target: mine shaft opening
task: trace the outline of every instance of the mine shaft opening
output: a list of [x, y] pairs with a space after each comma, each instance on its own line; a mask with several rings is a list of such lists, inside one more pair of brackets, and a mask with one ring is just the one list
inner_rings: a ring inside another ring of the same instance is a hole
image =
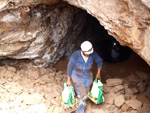
[[[117, 40], [112, 36], [108, 34], [107, 30], [104, 29], [104, 28], [99, 22], [96, 18], [87, 13], [86, 16], [86, 20], [85, 25], [81, 33], [81, 37], [84, 37], [84, 40], [90, 40], [92, 43], [95, 51], [99, 54], [103, 61], [102, 76], [102, 81], [104, 82], [109, 78], [116, 78], [114, 77], [122, 78], [126, 77], [137, 72], [138, 71], [140, 71], [148, 73], [150, 72], [148, 64], [139, 56], [133, 51], [129, 48], [124, 46], [121, 46]], [[70, 54], [69, 58], [68, 56], [66, 59], [65, 54], [54, 66], [58, 72], [60, 70], [66, 73], [67, 73], [67, 65], [69, 61]], [[93, 70], [93, 74], [96, 75], [97, 69], [97, 65], [94, 63], [92, 70]], [[80, 49], [80, 44], [78, 44], [78, 45], [74, 51], [72, 53], [77, 50]], [[118, 49], [114, 51], [113, 49]]]

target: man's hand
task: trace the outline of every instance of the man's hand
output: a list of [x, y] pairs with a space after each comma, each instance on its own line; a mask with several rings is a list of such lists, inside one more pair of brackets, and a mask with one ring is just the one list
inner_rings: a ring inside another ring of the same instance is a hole
[[101, 69], [98, 69], [96, 76], [96, 78], [100, 78], [101, 80], [100, 71], [101, 73]]
[[70, 86], [71, 84], [71, 78], [69, 76], [67, 80], [67, 85]]

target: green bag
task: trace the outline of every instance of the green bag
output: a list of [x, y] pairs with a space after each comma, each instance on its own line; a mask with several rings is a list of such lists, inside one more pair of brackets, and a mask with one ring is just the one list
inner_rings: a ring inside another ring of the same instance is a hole
[[67, 85], [66, 81], [65, 83], [64, 81], [63, 92], [62, 90], [61, 100], [63, 104], [65, 107], [65, 108], [69, 107], [73, 107], [75, 102], [75, 97], [74, 99], [75, 94], [74, 89], [72, 85], [68, 86]]
[[103, 89], [103, 84], [101, 83], [101, 79], [98, 79], [96, 78], [93, 83], [92, 89], [91, 90], [89, 94], [89, 99], [90, 99], [96, 104], [103, 103], [104, 102]]

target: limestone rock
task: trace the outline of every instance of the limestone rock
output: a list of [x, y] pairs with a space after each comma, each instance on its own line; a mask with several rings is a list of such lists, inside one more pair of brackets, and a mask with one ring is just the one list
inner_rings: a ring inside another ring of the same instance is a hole
[[118, 107], [120, 107], [124, 104], [125, 100], [123, 95], [121, 95], [115, 98], [115, 105]]
[[105, 84], [103, 84], [103, 91], [106, 93], [110, 93], [110, 90], [113, 88], [111, 87], [110, 87]]
[[141, 109], [142, 103], [140, 101], [136, 100], [129, 100], [125, 102], [128, 106], [133, 108], [134, 109], [138, 110]]
[[9, 70], [7, 71], [16, 72], [16, 69], [13, 67], [8, 66], [7, 68]]
[[91, 113], [110, 113], [107, 111], [108, 112], [101, 110], [103, 109], [93, 109]]
[[123, 80], [121, 79], [107, 79], [106, 82], [107, 86], [114, 86], [123, 84]]
[[128, 89], [125, 89], [125, 94], [132, 96], [133, 96], [133, 92], [130, 88], [126, 88]]
[[110, 94], [106, 94], [104, 95], [105, 101], [105, 103], [113, 105], [114, 103], [114, 102], [116, 95], [113, 93], [108, 93]]
[[28, 105], [33, 104], [40, 104], [41, 103], [43, 99], [43, 95], [36, 93], [32, 93], [34, 94], [29, 94], [23, 95], [23, 103]]
[[114, 92], [117, 92], [124, 89], [123, 85], [119, 85], [117, 86], [116, 86], [113, 88]]
[[134, 82], [137, 83], [138, 82], [138, 78], [134, 75], [133, 74], [129, 76], [128, 75], [128, 79], [130, 82]]
[[27, 77], [30, 79], [35, 80], [39, 78], [39, 70], [38, 72], [35, 68], [31, 68], [27, 70], [26, 73]]
[[135, 110], [131, 110], [133, 111], [130, 111], [130, 113], [139, 113]]
[[15, 83], [12, 82], [10, 85], [11, 89], [14, 93], [16, 93], [20, 94], [23, 90], [23, 86], [19, 85], [21, 84]]
[[128, 87], [129, 87], [127, 83], [124, 83], [123, 85], [126, 90]]
[[127, 104], [123, 104], [125, 105], [122, 105], [121, 110], [125, 112], [126, 111], [130, 108], [129, 107]]
[[[42, 1], [30, 0], [25, 2], [21, 0], [15, 1], [10, 0], [9, 2], [2, 2], [3, 6], [0, 6], [0, 42], [0, 59], [8, 58], [15, 59], [29, 59], [30, 61], [27, 65], [31, 66], [40, 67], [45, 67], [49, 65], [53, 65], [67, 52], [72, 51], [77, 43], [75, 43], [80, 33], [84, 26], [86, 17], [86, 13], [85, 12], [63, 2], [64, 3], [57, 4], [59, 0], [49, 0], [46, 2]], [[44, 3], [49, 5], [40, 5]], [[54, 6], [48, 4], [53, 4], [54, 2]], [[2, 0], [5, 1], [9, 1], [7, 0]]]
[[134, 94], [138, 93], [138, 90], [135, 88], [131, 88], [131, 90], [132, 90]]

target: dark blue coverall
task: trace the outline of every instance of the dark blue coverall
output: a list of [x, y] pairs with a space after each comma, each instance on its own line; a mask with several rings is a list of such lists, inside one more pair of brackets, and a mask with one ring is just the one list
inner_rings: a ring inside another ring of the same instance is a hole
[[[86, 100], [83, 100], [84, 97], [85, 96], [88, 94], [90, 86], [91, 85], [93, 81], [93, 77], [92, 70], [91, 70], [93, 62], [95, 61], [97, 63], [98, 67], [98, 69], [101, 69], [102, 67], [102, 59], [100, 57], [95, 51], [91, 54], [90, 54], [86, 63], [85, 62], [81, 54], [81, 50], [77, 50], [79, 51], [74, 52], [71, 57], [68, 64], [67, 76], [72, 78], [72, 80], [74, 84], [75, 91], [80, 98], [82, 100], [86, 103]], [[87, 105], [81, 104], [77, 110], [76, 113], [84, 113], [86, 106]]]

